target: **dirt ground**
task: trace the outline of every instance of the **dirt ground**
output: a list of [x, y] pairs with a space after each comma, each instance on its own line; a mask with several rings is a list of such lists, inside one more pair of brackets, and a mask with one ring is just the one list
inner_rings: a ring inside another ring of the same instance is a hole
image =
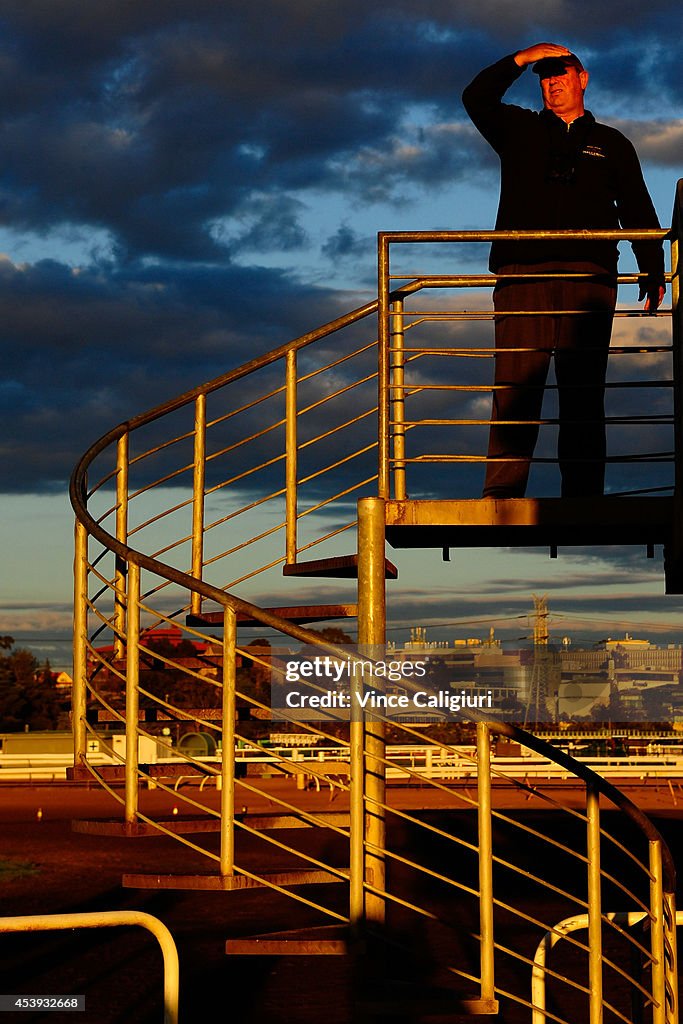
[[[270, 890], [257, 889], [242, 893], [169, 891], [121, 887], [124, 873], [206, 873], [213, 870], [206, 857], [165, 837], [130, 838], [73, 832], [72, 820], [121, 819], [120, 805], [103, 791], [54, 783], [43, 787], [29, 785], [0, 788], [0, 867], [1, 915], [10, 916], [122, 909], [143, 910], [161, 919], [170, 929], [178, 947], [181, 969], [181, 1024], [237, 1021], [248, 1024], [276, 1021], [288, 1024], [344, 1024], [352, 1018], [349, 1000], [352, 970], [346, 957], [226, 957], [224, 944], [228, 938], [320, 924], [318, 913]], [[74, 1019], [85, 1024], [162, 1024], [162, 959], [154, 938], [140, 928], [0, 935], [0, 994], [86, 995], [86, 1010]], [[506, 810], [532, 827], [581, 844], [581, 821], [563, 825], [544, 796], [506, 790], [494, 792], [494, 807]], [[394, 805], [449, 830], [467, 817], [460, 794], [398, 787], [391, 798]], [[648, 812], [669, 842], [677, 862], [683, 857], [680, 817], [683, 795], [662, 785], [636, 788], [628, 794]], [[284, 779], [264, 781], [260, 793], [245, 794], [242, 805], [249, 814], [272, 814], [281, 810], [276, 800], [291, 797], [295, 790]], [[176, 795], [155, 790], [140, 794], [142, 812], [172, 820], [175, 806], [181, 818], [196, 813]], [[286, 867], [285, 854], [267, 853], [248, 837], [241, 841], [240, 855], [252, 870]], [[295, 794], [305, 809], [344, 811], [344, 795], [331, 800], [328, 789]], [[5, 1012], [0, 1023], [74, 1021], [73, 1013]], [[308, 886], [305, 894], [345, 914], [342, 886]], [[399, 914], [395, 926], [414, 946], [416, 957], [424, 941], [434, 943], [419, 923], [403, 923]], [[343, 866], [344, 854], [327, 835], [311, 848], [314, 854]], [[397, 817], [393, 840], [398, 850], [409, 840], [406, 822]], [[218, 836], [207, 834], [187, 837], [215, 853]], [[507, 1009], [498, 1020], [512, 1024], [529, 1018]], [[547, 910], [555, 922], [565, 915], [561, 902]], [[214, 791], [200, 798], [216, 808], [221, 796]], [[565, 790], [576, 807], [581, 807], [582, 794]], [[290, 831], [277, 834], [286, 840]]]

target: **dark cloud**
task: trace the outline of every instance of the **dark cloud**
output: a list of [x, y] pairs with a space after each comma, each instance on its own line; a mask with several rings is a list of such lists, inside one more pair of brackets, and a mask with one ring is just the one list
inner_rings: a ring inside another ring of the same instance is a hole
[[[120, 0], [102, 5], [76, 0], [4, 0], [0, 16], [0, 227], [37, 235], [96, 231], [107, 240], [107, 260], [95, 256], [77, 271], [63, 262], [0, 263], [0, 340], [3, 350], [0, 417], [4, 438], [1, 486], [11, 490], [38, 489], [64, 479], [83, 443], [124, 418], [355, 306], [354, 297], [302, 284], [291, 274], [272, 268], [279, 255], [304, 252], [349, 266], [371, 253], [367, 237], [344, 221], [322, 241], [307, 228], [308, 204], [334, 195], [350, 206], [374, 202], [410, 203], [417, 191], [428, 195], [462, 181], [491, 184], [496, 159], [466, 120], [459, 98], [463, 86], [481, 66], [540, 37], [563, 39], [590, 56], [599, 97], [620, 97], [619, 115], [646, 158], [670, 168], [681, 158], [681, 127], [660, 111], [663, 81], [670, 100], [681, 85], [670, 40], [680, 15], [677, 3], [657, 2], [647, 6], [610, 0], [598, 10], [564, 0], [550, 4], [437, 0], [385, 2], [272, 0], [258, 6], [243, 0], [161, 0], [136, 5]], [[526, 75], [517, 94], [535, 102], [536, 84]], [[448, 395], [439, 395], [437, 412], [448, 411]], [[269, 268], [245, 266], [257, 254]]]
[[6, 260], [0, 264], [0, 301], [3, 371], [0, 387], [0, 434], [4, 439], [0, 473], [0, 489], [17, 492], [57, 486], [62, 488], [83, 448], [117, 423], [280, 344], [338, 315], [352, 304], [349, 297], [294, 283], [279, 271], [254, 268], [93, 267], [79, 272], [50, 260], [20, 268]]
[[375, 248], [374, 242], [361, 237], [347, 224], [342, 224], [333, 235], [328, 238], [321, 248], [321, 252], [332, 261], [351, 259], [359, 257], [366, 258]]
[[[668, 40], [681, 12], [674, 3], [660, 2], [648, 6], [608, 2], [585, 18], [576, 3], [531, 4], [485, 3], [325, 3], [220, 4], [183, 0], [134, 5], [118, 0], [102, 10], [77, 0], [58, 4], [35, 2], [3, 4], [0, 55], [0, 144], [3, 154], [0, 182], [0, 220], [18, 229], [44, 230], [54, 225], [85, 224], [110, 231], [122, 256], [152, 253], [190, 260], [224, 260], [241, 241], [264, 245], [259, 195], [278, 206], [277, 194], [306, 188], [355, 192], [366, 200], [401, 198], [407, 185], [433, 186], [457, 180], [489, 157], [464, 122], [458, 94], [474, 72], [499, 55], [548, 34], [585, 47], [599, 70], [600, 88], [658, 116], [661, 84], [676, 90], [675, 53]], [[680, 158], [680, 130], [665, 123], [645, 145], [647, 157], [670, 166]], [[303, 238], [291, 200], [283, 239], [287, 249]], [[232, 217], [252, 222], [245, 235], [213, 230], [217, 221]], [[412, 109], [421, 106], [420, 128], [411, 127]]]

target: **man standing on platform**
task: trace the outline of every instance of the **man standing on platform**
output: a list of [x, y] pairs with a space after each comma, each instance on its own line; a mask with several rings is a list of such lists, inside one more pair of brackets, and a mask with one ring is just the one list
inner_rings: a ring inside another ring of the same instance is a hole
[[[499, 276], [494, 292], [496, 358], [495, 383], [484, 497], [524, 497], [538, 432], [544, 386], [553, 352], [558, 389], [560, 425], [558, 447], [563, 497], [603, 495], [606, 451], [604, 412], [604, 393], [608, 352], [616, 297], [617, 245], [613, 241], [496, 241], [491, 248], [490, 269]], [[600, 123], [583, 107], [588, 75], [580, 60], [564, 46], [542, 42], [506, 57], [482, 71], [464, 91], [462, 100], [473, 123], [501, 158], [501, 191], [496, 228], [503, 230], [617, 230], [621, 228], [660, 228], [633, 145], [617, 130]], [[654, 313], [663, 299], [665, 281], [662, 243], [634, 241], [633, 248], [641, 275], [640, 299], [646, 298], [645, 310]], [[540, 79], [543, 109], [538, 112], [502, 103], [503, 95], [530, 64]]]

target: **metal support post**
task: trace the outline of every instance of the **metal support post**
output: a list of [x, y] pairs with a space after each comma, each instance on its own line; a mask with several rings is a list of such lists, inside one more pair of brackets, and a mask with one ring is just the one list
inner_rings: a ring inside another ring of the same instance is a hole
[[139, 675], [140, 607], [140, 566], [130, 561], [128, 575], [126, 681], [125, 731], [126, 741], [125, 766], [125, 824], [130, 827], [136, 822], [138, 807], [138, 781]]
[[295, 349], [287, 351], [286, 360], [286, 523], [286, 564], [295, 564], [297, 556], [297, 484], [298, 464], [297, 383], [297, 354]]
[[649, 844], [651, 936], [652, 970], [652, 993], [653, 997], [652, 1018], [653, 1024], [668, 1024], [666, 1012], [666, 978], [664, 932], [664, 915], [663, 871], [661, 841], [652, 839]]
[[224, 627], [223, 640], [223, 678], [222, 701], [221, 826], [220, 871], [222, 876], [231, 876], [234, 872], [234, 823], [235, 801], [235, 727], [236, 705], [235, 695], [236, 685], [236, 615], [233, 608], [225, 606], [223, 622]]
[[[191, 576], [200, 581], [203, 575], [205, 490], [206, 442], [206, 394], [199, 394], [195, 401], [194, 436], [193, 502], [192, 507], [192, 561]], [[194, 590], [191, 595], [191, 613], [198, 616], [201, 612], [202, 595]]]
[[602, 1024], [603, 1018], [602, 968], [602, 920], [601, 895], [600, 832], [600, 820], [599, 793], [592, 784], [586, 783], [586, 790], [588, 876], [588, 934], [589, 956], [589, 1024]]
[[[373, 651], [385, 643], [386, 620], [385, 567], [385, 502], [379, 498], [366, 498], [358, 501], [358, 624], [360, 649]], [[365, 882], [378, 892], [365, 894], [365, 919], [376, 924], [383, 924], [385, 915], [385, 898], [380, 894], [385, 892], [385, 860], [383, 853], [386, 841], [385, 807], [386, 793], [384, 756], [385, 752], [385, 728], [383, 722], [366, 722], [364, 730], [365, 766], [363, 774], [365, 803]]]
[[491, 782], [490, 747], [490, 734], [487, 724], [479, 722], [477, 726], [478, 825], [479, 869], [480, 958], [481, 980], [481, 998], [489, 1000], [494, 999], [494, 933], [493, 908], [492, 851]]
[[664, 927], [665, 986], [666, 1010], [666, 1018], [667, 1024], [678, 1024], [679, 1017], [678, 1008], [677, 932], [676, 928], [678, 919], [676, 910], [674, 893], [664, 893], [663, 907]]
[[[128, 478], [129, 456], [129, 435], [126, 431], [119, 439], [117, 446], [116, 499], [116, 539], [126, 546], [128, 539]], [[114, 632], [113, 653], [114, 659], [122, 659], [125, 651], [126, 616], [126, 561], [116, 555], [114, 602]]]
[[395, 300], [392, 307], [391, 352], [391, 388], [392, 394], [391, 427], [393, 438], [394, 472], [394, 497], [403, 501], [406, 497], [405, 429], [405, 391], [404, 386], [405, 372], [403, 298]]
[[74, 747], [74, 765], [78, 766], [86, 758], [86, 748], [87, 666], [87, 622], [88, 538], [85, 527], [77, 520], [75, 526], [74, 583], [73, 672], [72, 701], [72, 724]]
[[351, 693], [352, 707], [350, 727], [350, 830], [349, 916], [352, 928], [358, 933], [362, 928], [365, 910], [364, 889], [365, 873], [364, 844], [364, 725], [359, 707], [355, 703], [355, 693], [362, 689], [362, 680], [355, 674], [351, 681]]

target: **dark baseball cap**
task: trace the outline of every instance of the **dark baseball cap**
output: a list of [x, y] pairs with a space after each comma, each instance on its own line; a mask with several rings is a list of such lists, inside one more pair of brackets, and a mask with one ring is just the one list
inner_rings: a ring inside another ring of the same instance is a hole
[[565, 74], [567, 67], [575, 67], [579, 72], [584, 70], [583, 64], [576, 55], [571, 53], [563, 56], [543, 58], [535, 63], [532, 68], [533, 72], [541, 78], [545, 78]]

